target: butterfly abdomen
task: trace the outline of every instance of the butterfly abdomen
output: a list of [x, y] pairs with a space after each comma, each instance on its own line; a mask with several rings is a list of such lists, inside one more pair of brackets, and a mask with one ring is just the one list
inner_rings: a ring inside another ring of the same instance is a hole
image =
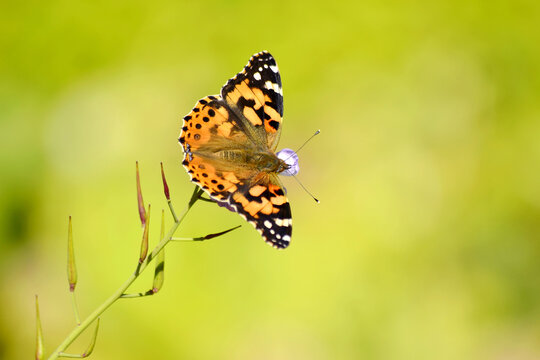
[[217, 154], [218, 157], [226, 161], [232, 162], [235, 163], [244, 163], [246, 160], [245, 152], [241, 150], [222, 150], [224, 151], [219, 151]]
[[278, 173], [282, 171], [286, 168], [286, 164], [273, 153], [267, 152], [248, 151], [244, 150], [222, 150], [215, 153], [215, 156], [233, 165], [267, 173]]

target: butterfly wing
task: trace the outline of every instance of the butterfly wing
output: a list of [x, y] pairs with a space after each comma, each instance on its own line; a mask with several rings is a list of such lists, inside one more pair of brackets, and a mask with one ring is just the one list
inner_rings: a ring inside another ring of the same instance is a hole
[[269, 53], [263, 52], [253, 56], [244, 70], [228, 81], [222, 89], [222, 96], [209, 96], [199, 100], [190, 113], [185, 117], [179, 140], [184, 152], [183, 164], [193, 182], [199, 185], [207, 194], [221, 205], [241, 215], [259, 231], [265, 241], [278, 248], [288, 247], [292, 231], [291, 208], [276, 174], [263, 172], [240, 161], [236, 157], [248, 156], [257, 151], [274, 149], [279, 139], [283, 109], [283, 101], [281, 93], [281, 82], [275, 61]]
[[226, 200], [234, 192], [238, 190], [238, 186], [255, 175], [255, 169], [244, 168], [240, 169], [231, 162], [219, 155], [222, 151], [227, 150], [244, 152], [248, 151], [251, 143], [242, 128], [238, 126], [238, 120], [226, 106], [224, 102], [219, 95], [206, 97], [198, 101], [190, 113], [184, 117], [182, 130], [179, 140], [184, 152], [183, 165], [190, 176], [192, 182], [196, 183], [212, 197], [216, 200]]
[[247, 183], [244, 185], [240, 185], [239, 190], [231, 195], [227, 200], [220, 204], [226, 207], [233, 211], [237, 212], [256, 228], [266, 242], [276, 248], [285, 248], [289, 245], [292, 233], [292, 217], [290, 205], [279, 181], [276, 175], [272, 174], [260, 178], [256, 183]]
[[270, 53], [264, 51], [253, 55], [242, 71], [228, 81], [221, 90], [221, 95], [231, 110], [238, 116], [247, 135], [255, 144], [266, 145], [267, 149], [275, 151], [280, 137], [283, 112], [283, 97], [280, 73], [274, 58]]

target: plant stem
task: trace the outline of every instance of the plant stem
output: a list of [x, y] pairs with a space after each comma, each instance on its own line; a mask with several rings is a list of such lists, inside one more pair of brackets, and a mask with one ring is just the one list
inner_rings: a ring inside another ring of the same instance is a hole
[[142, 264], [138, 264], [134, 273], [107, 299], [92, 312], [83, 322], [76, 326], [64, 340], [47, 359], [49, 360], [58, 359], [67, 348], [85, 330], [104, 312], [122, 296], [129, 287], [147, 267], [151, 262], [168, 243], [191, 208], [200, 197], [201, 191], [196, 188], [190, 201], [179, 218], [177, 218], [174, 213], [175, 221], [173, 225], [168, 232], [166, 236], [162, 238], [152, 252]]
[[71, 293], [72, 305], [73, 309], [75, 318], [77, 325], [80, 325], [81, 322], [76, 299], [74, 290], [69, 292]]

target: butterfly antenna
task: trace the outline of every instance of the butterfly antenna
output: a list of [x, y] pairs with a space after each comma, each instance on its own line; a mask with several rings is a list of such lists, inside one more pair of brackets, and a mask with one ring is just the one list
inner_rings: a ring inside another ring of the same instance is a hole
[[285, 161], [289, 159], [291, 156], [292, 158], [293, 154], [297, 154], [311, 139], [320, 133], [320, 129], [319, 129], [300, 146], [294, 153], [289, 156], [289, 158], [285, 159]]
[[[320, 201], [308, 190], [307, 189], [294, 174], [293, 176], [292, 176], [303, 189], [307, 193], [318, 203], [320, 203]], [[314, 136], [313, 134], [312, 138]], [[318, 132], [315, 134], [316, 135]]]
[[311, 139], [320, 133], [320, 129], [318, 130], [309, 138], [294, 152], [297, 153], [311, 140]]

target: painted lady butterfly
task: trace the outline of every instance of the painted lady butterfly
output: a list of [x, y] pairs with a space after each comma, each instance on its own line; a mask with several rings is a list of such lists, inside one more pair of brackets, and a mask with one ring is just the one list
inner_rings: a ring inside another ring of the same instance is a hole
[[184, 152], [183, 164], [194, 183], [198, 184], [219, 205], [237, 213], [254, 225], [266, 242], [277, 248], [286, 248], [290, 242], [292, 230], [291, 208], [277, 175], [295, 175], [298, 171], [298, 158], [295, 152], [289, 149], [284, 149], [276, 154], [275, 151], [280, 137], [283, 112], [283, 99], [280, 75], [275, 61], [270, 53], [264, 51], [253, 55], [242, 71], [229, 80], [221, 89], [221, 95], [208, 96], [198, 101], [190, 113], [184, 117], [183, 125], [179, 140]]

